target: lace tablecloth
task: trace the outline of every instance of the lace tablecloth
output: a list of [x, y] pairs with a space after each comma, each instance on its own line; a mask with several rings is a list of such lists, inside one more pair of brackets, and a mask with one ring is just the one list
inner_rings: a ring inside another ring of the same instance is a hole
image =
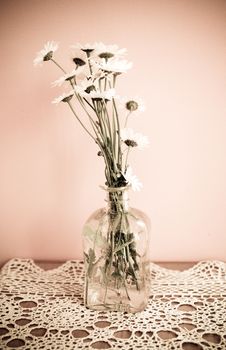
[[152, 282], [150, 300], [147, 310], [136, 314], [131, 314], [112, 312], [96, 312], [85, 308], [83, 304], [83, 263], [79, 261], [69, 261], [54, 270], [44, 271], [31, 260], [23, 259], [12, 259], [2, 269], [0, 275], [0, 349], [13, 349], [18, 348], [26, 350], [101, 349], [143, 350], [160, 349], [186, 349], [213, 349], [222, 350], [226, 349], [226, 266], [225, 262], [213, 261], [201, 262], [186, 271], [169, 270], [152, 263]]

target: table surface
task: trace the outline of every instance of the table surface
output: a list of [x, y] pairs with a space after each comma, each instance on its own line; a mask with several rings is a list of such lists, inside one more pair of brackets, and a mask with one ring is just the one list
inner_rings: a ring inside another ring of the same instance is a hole
[[[157, 264], [165, 268], [176, 270], [181, 270], [179, 271], [185, 270], [193, 266], [196, 262], [154, 262]], [[35, 262], [37, 265], [45, 270], [47, 270], [55, 268], [63, 264], [66, 261], [44, 261], [38, 260], [40, 261], [35, 261]]]
[[[157, 264], [165, 268], [182, 271], [188, 269], [194, 265], [196, 263], [194, 262], [154, 262]], [[48, 270], [56, 268], [63, 264], [66, 261], [35, 261], [35, 265], [36, 264], [44, 270]], [[190, 346], [186, 347], [187, 350], [193, 350], [198, 348], [193, 346], [191, 343]], [[102, 347], [98, 347], [96, 348], [103, 349]]]

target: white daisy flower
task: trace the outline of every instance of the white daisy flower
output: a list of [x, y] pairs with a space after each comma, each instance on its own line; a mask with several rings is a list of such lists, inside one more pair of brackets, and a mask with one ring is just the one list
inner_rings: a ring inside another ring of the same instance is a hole
[[136, 147], [141, 150], [145, 148], [149, 145], [149, 142], [148, 137], [143, 135], [144, 134], [134, 132], [134, 130], [130, 128], [123, 128], [125, 129], [121, 129], [120, 134], [122, 141], [128, 146], [132, 147]]
[[132, 98], [124, 97], [120, 99], [120, 101], [121, 107], [126, 109], [127, 111], [132, 112], [136, 111], [140, 112], [144, 112], [146, 109], [145, 105], [143, 100], [138, 97]]
[[102, 92], [93, 90], [88, 94], [89, 97], [95, 100], [112, 100], [112, 99], [115, 95], [115, 89], [112, 88]]
[[74, 87], [74, 91], [77, 95], [78, 94], [82, 96], [86, 96], [86, 94], [83, 87], [79, 85], [75, 85]]
[[44, 48], [38, 52], [36, 57], [33, 61], [33, 62], [35, 66], [39, 64], [40, 65], [41, 65], [43, 61], [47, 61], [51, 59], [53, 55], [53, 53], [57, 50], [59, 46], [58, 43], [57, 43], [53, 41], [48, 41], [44, 46]]
[[140, 190], [143, 186], [141, 182], [139, 180], [136, 175], [134, 175], [131, 167], [129, 166], [127, 169], [125, 174], [124, 175], [125, 178], [129, 186], [130, 184], [132, 188], [135, 191], [140, 191]]
[[126, 54], [127, 50], [126, 48], [118, 49], [120, 48], [116, 45], [106, 45], [101, 42], [100, 43], [96, 43], [95, 52], [96, 55], [101, 58], [108, 59], [114, 57], [120, 57]]
[[61, 86], [65, 81], [69, 81], [74, 78], [74, 77], [79, 75], [84, 69], [85, 68], [81, 66], [76, 69], [75, 69], [69, 73], [67, 74], [65, 74], [55, 81], [51, 83], [53, 87], [57, 86]]
[[79, 67], [86, 65], [86, 63], [82, 58], [78, 57], [73, 57], [75, 56], [74, 54], [72, 59], [76, 66]]
[[76, 49], [82, 50], [83, 51], [87, 53], [88, 54], [89, 54], [95, 50], [97, 43], [92, 44], [88, 43], [83, 45], [83, 44], [78, 43], [74, 45], [71, 45], [71, 48]]
[[121, 60], [112, 58], [107, 61], [103, 59], [102, 60], [99, 64], [97, 64], [101, 70], [111, 73], [113, 73], [120, 74], [125, 72], [132, 67], [132, 62], [128, 62], [127, 60]]
[[78, 84], [74, 86], [74, 91], [82, 96], [88, 97], [89, 92], [96, 89], [96, 87], [92, 78], [90, 77], [91, 78], [86, 78], [82, 80], [79, 84], [78, 86]]
[[51, 102], [54, 104], [59, 104], [61, 102], [69, 102], [73, 96], [74, 94], [74, 90], [69, 91], [71, 92], [65, 93], [64, 93], [60, 96], [56, 98]]

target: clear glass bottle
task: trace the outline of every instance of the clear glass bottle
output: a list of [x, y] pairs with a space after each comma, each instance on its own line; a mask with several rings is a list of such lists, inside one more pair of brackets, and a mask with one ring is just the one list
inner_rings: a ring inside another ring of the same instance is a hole
[[85, 268], [85, 291], [84, 296], [85, 304], [88, 308], [96, 310], [111, 310], [135, 313], [144, 309], [148, 303], [150, 280], [149, 242], [150, 222], [147, 216], [139, 210], [129, 207], [128, 198], [128, 187], [122, 187], [118, 188], [107, 188], [107, 206], [96, 211], [91, 215], [85, 224], [83, 232], [83, 237]]

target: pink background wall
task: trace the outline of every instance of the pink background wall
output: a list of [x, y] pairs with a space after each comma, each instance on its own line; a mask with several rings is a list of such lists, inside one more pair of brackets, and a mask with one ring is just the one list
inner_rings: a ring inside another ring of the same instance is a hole
[[62, 75], [49, 61], [41, 68], [34, 68], [32, 62], [35, 55], [47, 40], [56, 40], [61, 44], [56, 56], [69, 71], [72, 67], [69, 48], [72, 43], [102, 41], [108, 44], [115, 43], [128, 49], [128, 59], [134, 62], [134, 68], [121, 78], [120, 91], [127, 95], [140, 95], [146, 101], [147, 111], [132, 119], [131, 126], [149, 136], [151, 144], [148, 150], [134, 153], [132, 165], [137, 175], [143, 182], [145, 188], [139, 193], [131, 193], [131, 203], [149, 214], [152, 220], [152, 260], [183, 261], [205, 259], [226, 259], [226, 97], [226, 0], [188, 0], [148, 1], [142, 0], [91, 0], [87, 1], [57, 0], [6, 0], [0, 2], [0, 37], [1, 45], [0, 86], [1, 90], [0, 143], [0, 263], [14, 256], [53, 260], [78, 258], [82, 256], [81, 231], [83, 223], [92, 211], [104, 204], [104, 195], [98, 186], [103, 183], [103, 165], [96, 155], [96, 148], [74, 121], [70, 112], [65, 105], [55, 106], [49, 102], [60, 93], [62, 89], [50, 88], [50, 82]]

